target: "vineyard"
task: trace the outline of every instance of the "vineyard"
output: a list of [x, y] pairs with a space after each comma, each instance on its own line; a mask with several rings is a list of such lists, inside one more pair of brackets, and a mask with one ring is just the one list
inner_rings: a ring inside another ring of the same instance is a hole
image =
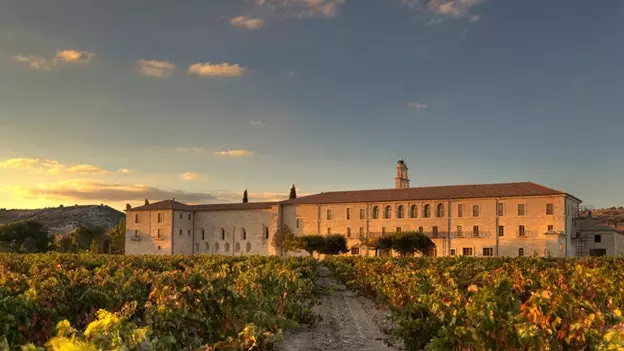
[[283, 259], [272, 257], [231, 258], [225, 257], [144, 257], [48, 254], [30, 255], [0, 254], [0, 350], [18, 350], [25, 344], [25, 350], [35, 350], [40, 347], [56, 350], [229, 350], [270, 349], [283, 330], [314, 320], [310, 305], [313, 296], [316, 261], [308, 258]]
[[549, 259], [485, 259], [463, 258], [427, 259], [420, 258], [388, 259], [342, 257], [325, 260], [337, 277], [341, 280], [392, 311], [398, 333], [410, 350], [624, 350], [624, 319], [621, 311], [624, 306], [624, 259], [608, 258], [575, 260]]

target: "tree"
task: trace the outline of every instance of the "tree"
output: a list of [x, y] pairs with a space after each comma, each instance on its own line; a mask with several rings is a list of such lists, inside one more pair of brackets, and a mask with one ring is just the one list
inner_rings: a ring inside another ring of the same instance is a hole
[[30, 220], [25, 221], [15, 222], [0, 227], [0, 246], [5, 250], [11, 252], [34, 253], [47, 252], [50, 248], [50, 244], [52, 243], [52, 239], [44, 225], [38, 222]]
[[248, 203], [248, 192], [246, 188], [243, 194], [243, 198], [242, 201], [244, 203]]
[[324, 249], [325, 245], [325, 237], [318, 235], [307, 235], [299, 238], [299, 245], [298, 249], [304, 250], [312, 256], [314, 252], [320, 253]]
[[122, 218], [117, 226], [113, 228], [106, 233], [105, 249], [104, 250], [105, 253], [116, 254], [124, 254], [125, 250], [126, 223], [125, 218]]
[[293, 200], [297, 198], [296, 189], [295, 185], [293, 184], [290, 190], [289, 199], [289, 200]]
[[294, 251], [298, 250], [300, 246], [299, 239], [295, 235], [293, 231], [287, 226], [283, 226], [283, 227], [277, 230], [273, 237], [272, 245], [277, 249], [278, 249], [281, 257], [289, 251]]
[[342, 235], [336, 234], [338, 235], [331, 235], [324, 237], [324, 245], [320, 253], [331, 255], [335, 255], [345, 253], [349, 251], [347, 247], [347, 243], [346, 238]]
[[103, 229], [95, 227], [81, 226], [70, 233], [69, 237], [71, 241], [71, 252], [77, 252], [87, 250], [95, 251], [95, 253], [100, 253], [105, 234]]
[[415, 250], [423, 254], [424, 254], [431, 250], [435, 245], [430, 238], [425, 235], [421, 233], [413, 232], [402, 232], [400, 233], [395, 233], [391, 238], [391, 246], [395, 251], [399, 252], [401, 256], [405, 256], [408, 254], [412, 254]]

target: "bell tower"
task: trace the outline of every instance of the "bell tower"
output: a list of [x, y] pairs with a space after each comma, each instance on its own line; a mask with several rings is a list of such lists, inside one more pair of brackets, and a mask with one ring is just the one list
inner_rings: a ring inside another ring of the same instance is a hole
[[395, 187], [396, 189], [400, 189], [409, 188], [408, 169], [404, 161], [405, 160], [399, 160], [397, 164], [397, 175], [395, 179]]

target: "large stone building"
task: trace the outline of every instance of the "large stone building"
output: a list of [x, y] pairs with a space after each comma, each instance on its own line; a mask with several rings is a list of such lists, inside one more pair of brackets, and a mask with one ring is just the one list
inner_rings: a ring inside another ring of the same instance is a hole
[[[189, 205], [170, 200], [127, 209], [126, 254], [178, 254], [271, 255], [277, 252], [271, 240], [277, 230], [286, 226], [292, 229], [296, 235], [315, 234], [341, 234], [346, 235], [351, 254], [374, 255], [374, 251], [362, 246], [368, 239], [399, 231], [417, 231], [427, 234], [437, 246], [432, 255], [441, 256], [463, 255], [472, 256], [547, 256], [562, 257], [588, 254], [577, 248], [582, 237], [578, 216], [581, 200], [567, 193], [529, 182], [515, 183], [426, 187], [409, 188], [408, 170], [404, 161], [398, 161], [395, 189], [328, 192], [277, 202]], [[618, 249], [606, 253], [624, 254], [624, 240], [617, 238]]]

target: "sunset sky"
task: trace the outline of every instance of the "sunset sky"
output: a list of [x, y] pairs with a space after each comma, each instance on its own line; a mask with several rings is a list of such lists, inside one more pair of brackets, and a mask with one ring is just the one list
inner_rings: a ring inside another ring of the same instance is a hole
[[295, 183], [300, 194], [337, 190], [393, 187], [397, 159], [405, 158], [413, 186], [531, 181], [566, 191], [597, 207], [624, 205], [624, 44], [624, 1], [536, 0], [119, 0], [1, 0], [0, 5], [0, 208], [31, 208], [75, 204], [139, 205], [146, 196], [153, 201], [174, 197], [190, 203], [239, 201], [243, 190], [248, 187], [252, 201], [282, 199]]

